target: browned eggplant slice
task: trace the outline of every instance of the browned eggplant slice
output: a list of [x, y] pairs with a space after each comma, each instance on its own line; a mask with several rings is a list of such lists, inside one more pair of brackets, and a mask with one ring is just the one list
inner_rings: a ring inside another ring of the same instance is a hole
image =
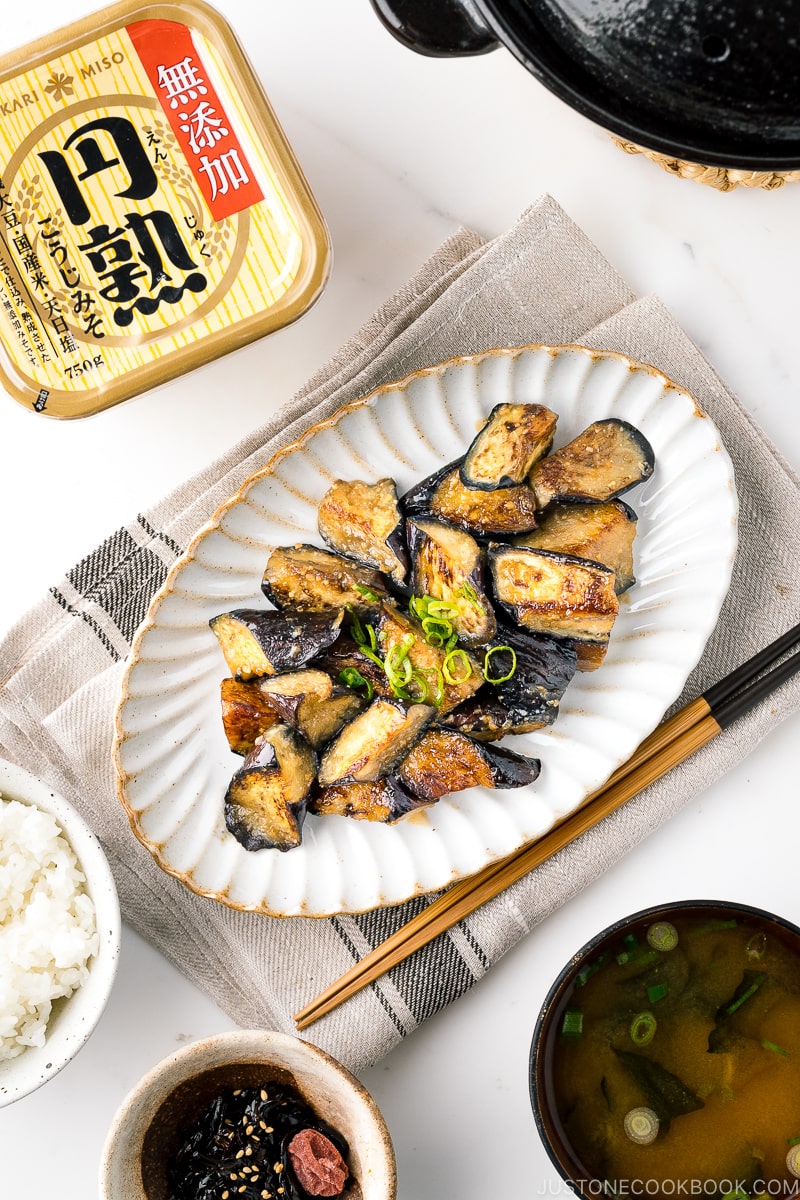
[[383, 604], [378, 621], [378, 639], [384, 659], [390, 666], [404, 655], [410, 663], [415, 686], [424, 681], [424, 701], [435, 705], [439, 713], [445, 713], [475, 692], [484, 683], [479, 661], [465, 649], [461, 649], [456, 657], [448, 659], [448, 652], [445, 647], [432, 645], [426, 639], [422, 624], [409, 614], [401, 611], [393, 604]]
[[558, 418], [556, 414], [542, 405], [531, 403], [502, 403], [493, 407], [486, 424], [473, 441], [466, 454], [460, 468], [460, 479], [467, 488], [491, 490], [522, 484], [535, 463], [551, 450]]
[[298, 729], [315, 749], [321, 747], [361, 711], [365, 704], [365, 698], [350, 690], [334, 684], [329, 675], [321, 670], [309, 669], [265, 678], [258, 682], [259, 689], [285, 722]]
[[217, 638], [231, 674], [241, 679], [249, 679], [293, 669], [303, 665], [336, 640], [345, 611], [324, 614], [289, 612], [243, 608], [220, 614], [208, 623]]
[[609, 643], [609, 638], [595, 640], [572, 640], [570, 644], [577, 654], [577, 670], [583, 672], [597, 670], [602, 664], [606, 655]]
[[641, 432], [628, 422], [615, 418], [593, 422], [568, 444], [538, 462], [530, 472], [529, 483], [535, 493], [538, 507], [542, 509], [554, 501], [592, 500], [597, 501], [610, 500], [650, 477], [654, 471], [655, 459], [651, 445]]
[[540, 770], [540, 761], [505, 749], [477, 743], [462, 733], [446, 729], [432, 729], [425, 732], [399, 764], [397, 771], [400, 780], [411, 792], [431, 804], [446, 794], [478, 786], [490, 788], [512, 788], [524, 786], [536, 780]]
[[309, 811], [319, 815], [337, 815], [391, 824], [409, 812], [424, 806], [427, 802], [411, 794], [395, 776], [389, 776], [372, 782], [352, 782], [335, 784], [319, 789], [309, 804]]
[[402, 523], [395, 483], [391, 478], [384, 478], [373, 484], [357, 481], [337, 480], [322, 498], [318, 510], [318, 529], [325, 542], [340, 553], [376, 568], [385, 573], [399, 585], [405, 580], [408, 564], [402, 530]]
[[637, 515], [623, 500], [613, 500], [602, 503], [551, 504], [542, 515], [537, 529], [514, 540], [515, 545], [557, 551], [598, 562], [612, 569], [615, 574], [614, 586], [618, 596], [635, 583], [633, 559], [633, 547], [636, 531]]
[[249, 752], [258, 736], [279, 722], [280, 718], [274, 707], [270, 704], [259, 686], [259, 681], [245, 681], [227, 677], [221, 681], [221, 697], [223, 726], [231, 751], [244, 756]]
[[269, 557], [261, 585], [263, 593], [279, 608], [315, 612], [325, 612], [350, 606], [366, 610], [375, 609], [388, 593], [385, 577], [378, 571], [325, 549], [306, 544], [299, 544], [292, 547], [281, 547], [274, 550]]
[[375, 700], [341, 731], [322, 756], [318, 776], [320, 785], [324, 787], [342, 781], [371, 782], [389, 774], [434, 716], [434, 707], [421, 704], [405, 705], [402, 701], [382, 699]]
[[441, 719], [442, 724], [482, 740], [496, 740], [508, 734], [521, 734], [553, 724], [558, 714], [561, 699], [577, 668], [577, 652], [573, 642], [527, 631], [502, 623], [489, 649], [487, 678], [498, 682], [489, 682], [475, 695]]
[[262, 734], [230, 782], [225, 798], [225, 826], [247, 850], [273, 849], [287, 851], [299, 845], [308, 799], [315, 776], [316, 758], [312, 749], [299, 733], [284, 724], [279, 724]]
[[439, 470], [417, 485], [404, 495], [401, 502], [406, 515], [416, 518], [434, 517], [455, 525], [479, 537], [504, 536], [528, 531], [536, 527], [536, 498], [531, 488], [526, 484], [495, 489], [491, 491], [466, 487], [460, 479], [460, 460]]
[[496, 545], [489, 550], [489, 563], [493, 578], [495, 598], [518, 624], [534, 632], [584, 640], [601, 640], [609, 634], [620, 606], [614, 588], [614, 572], [602, 565], [561, 553], [524, 547]]
[[408, 540], [412, 563], [412, 591], [417, 596], [429, 596], [448, 604], [453, 611], [450, 621], [460, 640], [466, 647], [485, 644], [494, 634], [496, 623], [491, 603], [486, 592], [485, 552], [468, 532], [435, 520], [408, 520]]

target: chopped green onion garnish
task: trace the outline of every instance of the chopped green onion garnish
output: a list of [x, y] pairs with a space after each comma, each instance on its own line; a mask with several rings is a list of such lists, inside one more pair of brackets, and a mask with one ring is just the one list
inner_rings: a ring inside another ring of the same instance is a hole
[[346, 667], [339, 674], [339, 678], [346, 686], [354, 688], [366, 687], [366, 699], [371, 701], [374, 691], [373, 685], [370, 680], [366, 679], [355, 667]]
[[665, 952], [670, 951], [678, 945], [678, 931], [672, 923], [665, 921], [661, 921], [650, 926], [647, 931], [646, 938], [649, 945], [659, 951]]
[[767, 939], [765, 933], [761, 932], [753, 935], [748, 941], [745, 947], [745, 954], [749, 960], [759, 960], [764, 957], [767, 947]]
[[768, 1040], [762, 1040], [761, 1043], [762, 1047], [780, 1055], [786, 1057], [790, 1057], [790, 1052], [787, 1050]]
[[635, 1045], [640, 1046], [648, 1045], [654, 1038], [657, 1027], [656, 1017], [648, 1010], [635, 1015], [629, 1028], [630, 1036]]
[[474, 587], [470, 584], [468, 580], [464, 580], [461, 585], [458, 594], [477, 610], [482, 615], [485, 611], [478, 599], [478, 595]]
[[639, 943], [635, 934], [629, 933], [622, 938], [623, 944], [628, 951], [631, 951], [639, 947]]
[[800, 1178], [800, 1145], [793, 1145], [789, 1150], [786, 1157], [786, 1166], [790, 1173], [796, 1178]]
[[577, 1039], [582, 1036], [583, 1022], [583, 1014], [581, 1009], [567, 1009], [564, 1013], [561, 1030], [562, 1036], [566, 1038]]
[[[452, 685], [464, 683], [472, 674], [472, 667], [466, 652], [462, 649], [454, 649], [449, 651], [442, 663], [442, 672], [445, 680]], [[453, 675], [453, 669], [458, 670], [457, 663], [461, 663], [461, 675]]]
[[361, 585], [355, 584], [354, 589], [358, 592], [363, 595], [365, 599], [376, 602], [380, 600], [380, 596], [373, 590], [365, 586]]
[[737, 919], [712, 919], [696, 927], [696, 932], [705, 932], [735, 928], [737, 925]]
[[430, 644], [436, 647], [440, 647], [450, 638], [453, 633], [453, 628], [451, 623], [444, 619], [431, 616], [426, 616], [421, 622], [426, 641]]
[[[516, 653], [512, 647], [506, 644], [489, 648], [486, 652], [484, 660], [484, 675], [487, 682], [494, 684], [501, 683], [511, 679], [515, 673], [517, 665], [517, 658]], [[500, 652], [508, 652], [511, 656], [511, 665], [506, 674], [498, 676], [492, 676], [490, 672], [490, 660], [493, 655]]]
[[654, 1110], [646, 1107], [638, 1107], [629, 1111], [624, 1118], [624, 1129], [627, 1136], [637, 1144], [646, 1145], [651, 1143], [657, 1138], [660, 1120]]
[[655, 1003], [664, 998], [668, 993], [668, 987], [664, 982], [650, 986], [647, 990], [648, 998], [651, 1003]]
[[800, 1144], [800, 1134], [787, 1139], [787, 1145], [791, 1147]]
[[755, 977], [747, 988], [726, 1007], [724, 1011], [727, 1015], [731, 1015], [741, 1007], [747, 1000], [751, 998], [765, 981], [766, 975], [760, 974]]

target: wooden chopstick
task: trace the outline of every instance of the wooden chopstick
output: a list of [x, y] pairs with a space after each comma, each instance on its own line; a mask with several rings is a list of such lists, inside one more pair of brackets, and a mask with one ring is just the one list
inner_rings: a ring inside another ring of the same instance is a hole
[[585, 800], [581, 807], [535, 842], [452, 886], [339, 978], [295, 1015], [296, 1029], [302, 1030], [330, 1011], [558, 852], [638, 793], [685, 760], [800, 670], [800, 649], [763, 676], [760, 672], [800, 641], [800, 625], [796, 626], [669, 718], [643, 742], [632, 757], [599, 789]]

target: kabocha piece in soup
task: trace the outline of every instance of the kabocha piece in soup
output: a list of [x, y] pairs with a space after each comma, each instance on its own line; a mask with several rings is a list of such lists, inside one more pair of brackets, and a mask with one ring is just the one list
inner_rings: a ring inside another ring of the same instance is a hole
[[431, 804], [446, 794], [479, 786], [490, 788], [512, 788], [524, 786], [533, 782], [539, 777], [540, 761], [503, 748], [479, 744], [463, 734], [452, 730], [434, 728], [425, 732], [399, 764], [397, 771], [400, 780], [411, 792]]
[[618, 612], [619, 604], [614, 588], [614, 573], [607, 567], [565, 554], [522, 547], [496, 545], [490, 548], [489, 559], [497, 600], [518, 623], [530, 631], [593, 641], [608, 637]]
[[316, 759], [313, 750], [301, 735], [287, 725], [278, 724], [260, 736], [229, 784], [225, 798], [225, 826], [247, 850], [272, 849], [286, 851], [300, 844], [302, 827], [309, 794], [315, 778]]
[[310, 802], [309, 811], [319, 815], [335, 815], [384, 823], [391, 823], [428, 803], [408, 790], [395, 774], [370, 782], [343, 782], [318, 789]]
[[343, 610], [325, 614], [289, 612], [241, 608], [213, 617], [209, 624], [219, 643], [229, 669], [236, 678], [247, 679], [274, 674], [301, 666], [334, 642], [338, 635], [344, 614]]
[[494, 407], [485, 426], [475, 438], [465, 456], [460, 468], [460, 480], [468, 488], [489, 490], [523, 484], [532, 466], [550, 451], [558, 418], [556, 414], [542, 405], [503, 403]]
[[231, 749], [234, 753], [245, 755], [249, 752], [258, 736], [280, 721], [278, 713], [262, 691], [259, 680], [241, 680], [230, 677], [221, 682], [221, 698], [223, 727]]
[[292, 547], [282, 547], [272, 551], [262, 581], [262, 592], [279, 608], [300, 611], [325, 612], [351, 606], [361, 609], [374, 609], [388, 593], [385, 578], [378, 571], [321, 548], [302, 544]]
[[373, 484], [362, 482], [337, 480], [323, 497], [318, 509], [318, 529], [326, 543], [341, 554], [370, 565], [387, 574], [398, 584], [402, 584], [406, 576], [407, 560], [402, 531], [402, 520], [394, 481], [388, 477]]
[[637, 517], [633, 510], [621, 499], [602, 503], [551, 504], [541, 515], [537, 529], [513, 540], [515, 545], [557, 551], [601, 563], [613, 570], [615, 575], [614, 587], [618, 596], [635, 583], [633, 560], [633, 545], [635, 537]]
[[[447, 616], [458, 639], [465, 646], [482, 645], [494, 635], [496, 623], [492, 607], [486, 591], [487, 578], [484, 551], [469, 533], [439, 521], [421, 519], [408, 521], [408, 540], [412, 563], [412, 593], [418, 597], [428, 597], [445, 605], [439, 614]], [[426, 617], [433, 628], [435, 616]]]
[[181, 1131], [177, 1149], [167, 1168], [170, 1200], [302, 1200], [312, 1197], [341, 1197], [351, 1179], [348, 1144], [342, 1135], [321, 1120], [293, 1086], [266, 1079], [262, 1086], [220, 1090], [192, 1125]]
[[431, 706], [420, 704], [407, 704], [398, 700], [375, 699], [368, 708], [347, 725], [326, 750], [321, 760], [318, 775], [320, 786], [325, 786], [342, 781], [371, 782], [389, 774], [434, 716], [435, 711]]
[[616, 497], [650, 477], [654, 471], [655, 458], [649, 442], [633, 425], [616, 418], [593, 422], [568, 444], [538, 462], [530, 472], [529, 483], [535, 493], [537, 506], [541, 510], [554, 501], [592, 500], [606, 501]]
[[502, 621], [495, 637], [485, 651], [483, 670], [486, 682], [478, 692], [440, 719], [442, 724], [483, 741], [496, 740], [508, 734], [521, 734], [551, 725], [557, 718], [561, 699], [577, 668], [577, 656], [573, 645], [567, 641], [545, 635], [530, 633]]
[[434, 517], [458, 526], [478, 537], [503, 536], [528, 531], [536, 527], [536, 497], [528, 484], [494, 489], [490, 491], [466, 487], [460, 479], [460, 460], [439, 470], [406, 493], [401, 502], [406, 514], [415, 518]]

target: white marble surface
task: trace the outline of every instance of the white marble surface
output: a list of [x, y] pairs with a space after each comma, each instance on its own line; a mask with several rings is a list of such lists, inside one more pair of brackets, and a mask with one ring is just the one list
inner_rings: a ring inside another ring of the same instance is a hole
[[[0, 633], [104, 536], [268, 416], [454, 228], [467, 223], [489, 237], [505, 229], [532, 200], [549, 191], [589, 234], [637, 292], [659, 294], [795, 468], [800, 468], [800, 428], [795, 415], [800, 376], [796, 323], [800, 249], [800, 184], [769, 193], [741, 190], [726, 195], [671, 177], [646, 160], [621, 154], [604, 133], [556, 101], [503, 50], [468, 61], [422, 59], [398, 45], [377, 21], [367, 0], [217, 0], [248, 50], [329, 222], [336, 254], [332, 279], [320, 303], [299, 323], [200, 372], [87, 421], [45, 422], [0, 396], [0, 563]], [[535, 1017], [550, 980], [574, 950], [611, 919], [652, 902], [696, 895], [752, 902], [800, 921], [793, 828], [798, 724], [795, 718], [609, 874], [532, 933], [463, 999], [425, 1025], [382, 1063], [362, 1075], [386, 1116], [397, 1150], [401, 1200], [566, 1194], [538, 1141], [527, 1097], [527, 1055]], [[0, 1198], [92, 1200], [104, 1131], [124, 1094], [156, 1060], [186, 1041], [229, 1027], [230, 1021], [138, 937], [126, 931], [121, 969], [109, 1007], [86, 1049], [49, 1085], [0, 1113]], [[0, 28], [0, 54], [85, 13], [85, 0], [36, 0]]]

